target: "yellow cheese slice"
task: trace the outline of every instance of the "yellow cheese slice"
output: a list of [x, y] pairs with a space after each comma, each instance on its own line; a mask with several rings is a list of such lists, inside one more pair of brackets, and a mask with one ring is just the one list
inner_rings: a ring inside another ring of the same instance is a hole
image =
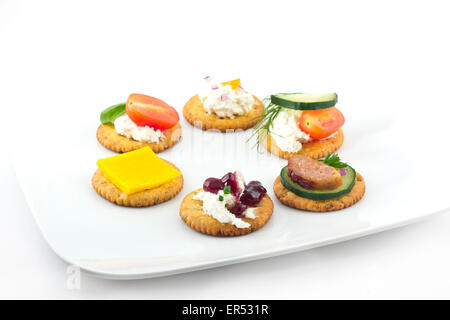
[[166, 183], [181, 175], [181, 172], [176, 169], [160, 158], [152, 151], [150, 147], [145, 147], [137, 150], [98, 160], [97, 164], [99, 168], [109, 181], [123, 192], [129, 195], [138, 192], [154, 188]]

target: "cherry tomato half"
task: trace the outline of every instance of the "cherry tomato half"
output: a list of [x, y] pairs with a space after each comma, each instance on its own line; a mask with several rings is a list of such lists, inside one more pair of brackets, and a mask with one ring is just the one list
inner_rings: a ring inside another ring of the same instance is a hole
[[313, 110], [303, 111], [299, 119], [299, 126], [302, 131], [309, 134], [311, 138], [316, 139], [321, 139], [325, 138], [329, 136], [338, 130], [344, 123], [345, 119], [342, 113], [335, 107], [325, 109], [317, 110]]
[[153, 97], [141, 94], [130, 94], [126, 103], [126, 112], [130, 119], [138, 126], [148, 126], [155, 129], [165, 130], [171, 128], [179, 122], [179, 116], [176, 110], [163, 101]]

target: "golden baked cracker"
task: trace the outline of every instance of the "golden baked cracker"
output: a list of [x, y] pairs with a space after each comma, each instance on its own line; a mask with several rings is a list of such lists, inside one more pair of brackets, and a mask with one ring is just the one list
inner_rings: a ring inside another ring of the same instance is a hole
[[325, 157], [327, 153], [332, 153], [336, 151], [343, 144], [344, 136], [343, 130], [339, 129], [335, 135], [329, 138], [321, 140], [316, 140], [306, 143], [302, 143], [302, 148], [299, 152], [293, 153], [282, 151], [276, 143], [276, 141], [268, 134], [263, 138], [261, 142], [264, 147], [269, 151], [274, 154], [284, 159], [288, 159], [297, 154], [301, 154], [305, 155], [314, 159], [319, 159]]
[[202, 201], [191, 198], [202, 189], [200, 188], [188, 194], [183, 200], [180, 209], [180, 215], [184, 222], [197, 231], [214, 236], [236, 236], [248, 234], [264, 226], [270, 220], [273, 210], [273, 203], [269, 196], [266, 194], [258, 205], [254, 212], [256, 217], [255, 219], [241, 218], [252, 226], [245, 228], [238, 228], [230, 223], [222, 223], [203, 211]]
[[[129, 195], [123, 192], [110, 182], [98, 168], [92, 179], [92, 185], [96, 192], [104, 198], [118, 205], [130, 207], [143, 207], [152, 206], [169, 200], [175, 197], [182, 189], [184, 180], [182, 174], [171, 181], [160, 186], [147, 190], [142, 191]], [[175, 168], [177, 167], [165, 159], [165, 161]]]
[[302, 210], [318, 212], [326, 212], [340, 210], [352, 206], [362, 198], [365, 192], [365, 185], [363, 177], [358, 173], [356, 173], [356, 178], [355, 183], [352, 189], [349, 193], [334, 199], [324, 200], [314, 200], [301, 197], [286, 189], [281, 182], [280, 176], [277, 177], [273, 185], [273, 189], [276, 196], [282, 203], [288, 206]]
[[216, 129], [225, 132], [228, 130], [236, 130], [240, 129], [244, 130], [254, 126], [259, 121], [258, 117], [260, 116], [263, 110], [263, 103], [255, 96], [253, 96], [255, 100], [253, 107], [247, 114], [241, 116], [237, 116], [233, 119], [225, 118], [220, 118], [214, 114], [209, 115], [204, 111], [203, 104], [198, 95], [195, 95], [186, 103], [183, 109], [183, 114], [187, 121], [193, 125], [202, 129], [203, 130]]
[[179, 141], [181, 137], [182, 131], [179, 123], [173, 127], [162, 132], [166, 138], [158, 143], [151, 143], [136, 141], [130, 138], [128, 138], [117, 133], [117, 132], [112, 124], [102, 124], [98, 127], [97, 132], [97, 138], [100, 143], [105, 147], [113, 151], [118, 152], [127, 152], [139, 149], [143, 147], [148, 146], [155, 152], [157, 153], [169, 148]]

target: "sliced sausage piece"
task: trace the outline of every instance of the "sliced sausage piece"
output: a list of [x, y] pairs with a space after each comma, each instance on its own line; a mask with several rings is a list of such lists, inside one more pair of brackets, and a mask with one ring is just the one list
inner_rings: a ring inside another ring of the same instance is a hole
[[288, 161], [288, 173], [291, 179], [304, 188], [316, 190], [331, 190], [339, 187], [342, 183], [342, 179], [338, 170], [320, 161], [315, 160], [303, 155], [298, 155], [291, 157]]

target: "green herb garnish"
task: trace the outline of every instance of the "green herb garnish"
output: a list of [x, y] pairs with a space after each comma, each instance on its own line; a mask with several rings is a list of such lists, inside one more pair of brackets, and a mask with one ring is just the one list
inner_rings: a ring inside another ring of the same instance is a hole
[[100, 116], [100, 120], [102, 124], [110, 123], [114, 123], [114, 120], [125, 113], [126, 109], [126, 103], [119, 103], [121, 104], [114, 105], [102, 111], [101, 115]]
[[327, 154], [323, 160], [322, 159], [323, 163], [338, 169], [347, 167], [348, 166], [347, 163], [342, 162], [337, 154], [333, 154], [327, 153]]
[[224, 189], [224, 194], [230, 194], [231, 190], [231, 186], [226, 186]]
[[219, 201], [223, 201], [224, 199], [225, 198], [221, 195], [219, 195]]
[[259, 121], [253, 128], [253, 132], [247, 141], [248, 141], [255, 135], [257, 135], [257, 140], [256, 144], [258, 151], [260, 148], [261, 142], [265, 139], [270, 132], [273, 122], [273, 121], [278, 115], [282, 107], [278, 105], [272, 103], [269, 95], [262, 100], [265, 106], [261, 115], [250, 120], [251, 121], [259, 119]]

